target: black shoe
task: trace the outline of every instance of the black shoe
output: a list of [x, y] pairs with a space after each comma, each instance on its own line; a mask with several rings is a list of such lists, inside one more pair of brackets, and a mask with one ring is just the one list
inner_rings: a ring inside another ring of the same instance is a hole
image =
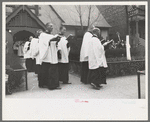
[[100, 86], [99, 84], [95, 86], [98, 86], [96, 87], [102, 88], [104, 86]]
[[59, 87], [55, 88], [47, 88], [50, 90], [61, 90], [61, 88]]
[[100, 90], [100, 88], [98, 87], [93, 83], [90, 84], [97, 90]]
[[62, 88], [58, 87], [54, 89], [59, 90]]

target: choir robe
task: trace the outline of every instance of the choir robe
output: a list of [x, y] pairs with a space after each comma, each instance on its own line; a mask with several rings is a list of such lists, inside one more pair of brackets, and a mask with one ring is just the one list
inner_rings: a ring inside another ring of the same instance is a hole
[[[41, 72], [42, 68], [41, 63], [42, 65], [42, 63], [40, 59], [39, 54], [37, 54], [36, 59], [36, 70], [38, 75], [39, 87], [43, 85], [41, 85], [42, 83], [42, 78], [41, 80], [42, 76], [41, 77], [42, 74]], [[38, 43], [38, 45], [39, 45], [39, 44]]]
[[42, 78], [41, 74], [43, 74], [41, 72], [42, 68], [41, 63], [42, 65], [42, 61], [40, 60], [39, 49], [39, 43], [38, 41], [37, 48], [38, 52], [35, 58], [36, 58], [36, 64], [37, 72], [38, 76], [39, 86], [43, 86], [41, 85], [42, 83], [42, 79], [40, 78]]
[[62, 81], [64, 83], [68, 83], [69, 79], [69, 73], [68, 75], [69, 71], [69, 53], [70, 49], [68, 41], [67, 41], [65, 36], [62, 36], [58, 44], [58, 50], [60, 50], [61, 55], [61, 59], [57, 60], [59, 61], [58, 67], [59, 75], [59, 81]]
[[80, 52], [80, 56], [81, 68], [81, 82], [85, 83], [86, 85], [88, 83], [87, 78], [89, 70], [88, 65], [88, 55], [89, 41], [91, 40], [92, 36], [93, 36], [91, 32], [89, 32], [89, 31], [85, 33], [83, 39], [81, 48]]
[[32, 70], [32, 62], [33, 64], [31, 56], [31, 50], [29, 49], [30, 47], [30, 43], [31, 42], [27, 41], [24, 46], [23, 53], [24, 51], [24, 58], [26, 59], [25, 64], [28, 72], [31, 72]]
[[45, 85], [50, 89], [55, 89], [55, 88], [59, 87], [59, 83], [58, 70], [58, 61], [57, 52], [58, 50], [56, 46], [56, 41], [50, 42], [50, 38], [51, 39], [56, 36], [54, 36], [50, 34], [45, 33], [41, 33], [39, 37], [39, 49], [40, 59], [42, 62], [42, 66], [41, 68], [42, 72], [41, 76], [42, 82], [42, 86]]
[[30, 49], [31, 51], [31, 57], [33, 61], [33, 69], [36, 74], [38, 74], [38, 72], [37, 69], [38, 71], [36, 64], [36, 57], [39, 52], [38, 51], [38, 43], [39, 39], [37, 38], [33, 38], [31, 41]]
[[99, 39], [96, 37], [92, 37], [91, 41], [89, 43], [89, 48], [90, 46], [88, 55], [89, 59], [89, 67], [88, 82], [93, 83], [94, 83], [95, 85], [106, 84], [106, 72], [107, 64], [106, 60], [104, 47], [101, 43]]
[[39, 56], [39, 39], [37, 38], [33, 38], [32, 40], [33, 42], [31, 46], [32, 51], [31, 54], [32, 58], [36, 59], [35, 60], [35, 65], [36, 63], [35, 68], [35, 72], [38, 76], [39, 88], [41, 85], [41, 81], [42, 83], [41, 78], [41, 63], [42, 63]]

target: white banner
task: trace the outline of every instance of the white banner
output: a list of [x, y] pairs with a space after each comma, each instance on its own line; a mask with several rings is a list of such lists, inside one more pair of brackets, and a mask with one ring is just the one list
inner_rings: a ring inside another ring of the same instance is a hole
[[126, 52], [127, 60], [131, 60], [130, 45], [129, 40], [129, 35], [126, 35]]

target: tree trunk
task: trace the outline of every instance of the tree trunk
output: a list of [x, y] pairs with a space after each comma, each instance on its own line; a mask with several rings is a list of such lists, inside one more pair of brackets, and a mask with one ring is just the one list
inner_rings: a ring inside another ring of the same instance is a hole
[[83, 26], [82, 19], [82, 15], [81, 6], [79, 4], [79, 17], [80, 19], [81, 29], [83, 32]]
[[89, 8], [88, 21], [87, 29], [89, 27], [90, 23], [91, 10], [91, 6], [90, 4]]

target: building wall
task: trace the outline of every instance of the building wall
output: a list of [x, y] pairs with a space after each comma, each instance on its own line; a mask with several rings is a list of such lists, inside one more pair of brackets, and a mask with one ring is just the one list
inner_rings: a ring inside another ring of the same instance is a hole
[[11, 30], [11, 33], [13, 37], [14, 35], [15, 34], [20, 31], [24, 31], [22, 30], [28, 31], [34, 34], [35, 36], [35, 31], [39, 29], [40, 28], [36, 28], [24, 27], [8, 27], [7, 29]]
[[126, 11], [125, 6], [119, 5], [100, 5], [102, 6], [97, 6], [97, 7], [100, 11], [101, 13], [109, 24], [112, 26], [109, 30], [109, 36], [111, 40], [112, 38], [117, 41], [118, 39], [117, 34], [116, 36], [116, 32], [119, 32], [120, 34], [121, 39], [125, 40], [126, 38], [125, 39], [127, 32], [127, 28]]
[[14, 54], [13, 50], [12, 46], [13, 48], [13, 39], [12, 35], [8, 32], [6, 30], [6, 39], [8, 43], [7, 45], [8, 51], [6, 55], [6, 65], [11, 65], [9, 66], [13, 68], [14, 66], [17, 67], [19, 66], [20, 62], [20, 60], [18, 56]]
[[108, 29], [101, 28], [103, 29], [99, 28], [101, 29], [101, 35], [104, 39], [108, 38]]
[[45, 24], [48, 22], [54, 23], [52, 24], [54, 25], [53, 32], [51, 33], [56, 34], [59, 32], [59, 28], [60, 28], [62, 22], [55, 13], [50, 7], [51, 6], [45, 5], [39, 5], [40, 9], [39, 10], [39, 15], [40, 13], [39, 19]]
[[66, 37], [70, 34], [76, 35], [75, 34], [75, 27], [67, 26], [66, 27], [66, 31], [65, 35]]

